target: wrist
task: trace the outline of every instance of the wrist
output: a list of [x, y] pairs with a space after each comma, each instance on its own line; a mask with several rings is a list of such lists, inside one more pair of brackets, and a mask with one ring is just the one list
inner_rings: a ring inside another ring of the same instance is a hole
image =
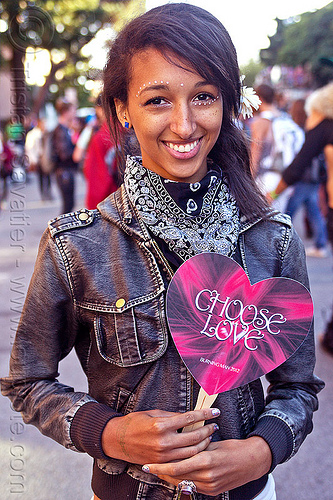
[[126, 425], [124, 421], [126, 417], [122, 416], [118, 416], [108, 421], [103, 430], [101, 437], [101, 446], [104, 454], [111, 458], [119, 459], [123, 460], [128, 461], [128, 453], [126, 453], [125, 444], [125, 435]]
[[246, 439], [246, 441], [250, 446], [249, 449], [249, 459], [256, 465], [257, 479], [268, 473], [271, 467], [272, 463], [272, 453], [270, 447], [263, 437], [259, 436], [252, 436]]

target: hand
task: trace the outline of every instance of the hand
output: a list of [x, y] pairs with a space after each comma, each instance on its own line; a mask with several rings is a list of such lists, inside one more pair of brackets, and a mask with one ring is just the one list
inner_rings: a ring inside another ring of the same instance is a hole
[[177, 431], [190, 424], [207, 420], [219, 416], [219, 409], [203, 409], [182, 413], [176, 413], [157, 410], [138, 412], [134, 412], [122, 417], [115, 417], [108, 422], [102, 434], [102, 447], [106, 455], [129, 462], [138, 464], [153, 463], [165, 463], [177, 460], [183, 460], [194, 456], [207, 448], [211, 441], [210, 437], [216, 429], [216, 424], [208, 424], [190, 432], [182, 433]]
[[265, 440], [258, 436], [254, 436], [244, 440], [230, 440], [213, 442], [203, 451], [190, 458], [175, 463], [153, 464], [149, 464], [145, 465], [143, 470], [155, 474], [162, 479], [172, 484], [177, 485], [181, 481], [185, 479], [194, 481], [198, 492], [208, 495], [215, 496], [221, 493], [235, 488], [261, 477], [270, 470], [272, 458], [271, 452], [269, 447]]

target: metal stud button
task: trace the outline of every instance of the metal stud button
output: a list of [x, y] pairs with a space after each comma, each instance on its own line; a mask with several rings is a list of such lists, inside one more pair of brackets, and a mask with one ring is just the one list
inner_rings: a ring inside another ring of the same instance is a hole
[[115, 305], [116, 305], [117, 308], [122, 308], [125, 304], [126, 302], [124, 298], [121, 298], [117, 300]]
[[82, 221], [86, 221], [89, 218], [89, 214], [86, 212], [81, 212], [78, 217], [80, 217], [78, 218]]

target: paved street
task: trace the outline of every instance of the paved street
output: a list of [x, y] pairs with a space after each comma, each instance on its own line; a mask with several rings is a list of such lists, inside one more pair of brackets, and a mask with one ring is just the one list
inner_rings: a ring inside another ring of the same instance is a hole
[[[66, 450], [51, 440], [42, 436], [34, 427], [25, 425], [20, 416], [11, 409], [9, 400], [0, 395], [0, 500], [89, 500], [92, 494], [90, 489], [91, 459], [87, 456]], [[12, 184], [6, 208], [0, 214], [0, 376], [8, 374], [8, 361], [15, 330], [33, 268], [39, 240], [48, 220], [59, 214], [60, 206], [56, 185], [53, 186], [54, 201], [40, 202], [36, 179], [33, 173], [26, 184]], [[333, 406], [333, 358], [318, 348], [316, 373], [326, 381], [326, 388], [320, 395], [320, 409], [315, 415], [313, 433], [309, 436], [298, 454], [288, 463], [278, 467], [275, 472], [278, 500], [307, 500], [311, 498], [333, 500], [332, 468], [333, 432], [332, 410]], [[315, 331], [318, 338], [326, 319], [330, 314], [333, 298], [333, 260], [331, 255], [323, 259], [309, 258], [308, 263], [311, 287], [315, 305]], [[72, 354], [61, 363], [59, 379], [79, 390], [86, 390], [85, 381], [75, 356]], [[79, 175], [77, 185], [77, 208], [83, 207], [84, 200], [84, 181]], [[300, 216], [295, 222], [302, 236]]]

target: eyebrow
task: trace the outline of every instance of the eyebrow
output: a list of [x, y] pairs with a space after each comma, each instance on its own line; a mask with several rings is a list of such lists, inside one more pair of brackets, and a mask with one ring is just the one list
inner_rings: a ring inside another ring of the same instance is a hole
[[[147, 87], [147, 86], [138, 92], [138, 95], [140, 95], [147, 91], [152, 90], [169, 90], [169, 86], [165, 84], [154, 84], [156, 85], [151, 85]], [[194, 88], [199, 88], [208, 85], [213, 85], [213, 84], [205, 80], [201, 81], [200, 81], [195, 84]]]

